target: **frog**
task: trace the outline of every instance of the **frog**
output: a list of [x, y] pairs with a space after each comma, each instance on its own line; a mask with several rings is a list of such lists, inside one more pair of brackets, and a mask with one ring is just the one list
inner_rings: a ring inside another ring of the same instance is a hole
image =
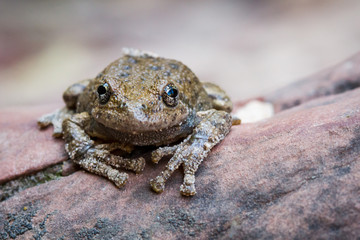
[[64, 107], [39, 118], [38, 125], [43, 128], [53, 125], [53, 135], [64, 139], [66, 152], [71, 160], [87, 171], [105, 177], [114, 183], [119, 188], [125, 185], [128, 179], [128, 174], [125, 170], [141, 173], [145, 166], [145, 156], [129, 157], [131, 153], [142, 147], [151, 147], [151, 161], [156, 164], [166, 156], [169, 160], [159, 175], [150, 180], [150, 186], [157, 194], [164, 191], [166, 182], [181, 165], [184, 171], [183, 182], [180, 187], [180, 193], [185, 196], [192, 196], [196, 194], [195, 181], [195, 175], [200, 165], [214, 146], [221, 142], [230, 131], [232, 125], [240, 125], [240, 120], [230, 115], [233, 105], [226, 92], [214, 83], [201, 82], [189, 68], [181, 62], [176, 60], [160, 57], [156, 54], [134, 49], [123, 49], [122, 56], [110, 64], [94, 78], [83, 80], [72, 85], [63, 93]]

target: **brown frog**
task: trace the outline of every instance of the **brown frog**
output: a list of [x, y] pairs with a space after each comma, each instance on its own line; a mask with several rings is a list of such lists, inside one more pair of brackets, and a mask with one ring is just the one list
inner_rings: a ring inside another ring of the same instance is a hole
[[213, 147], [223, 139], [229, 132], [232, 124], [240, 124], [239, 119], [234, 120], [229, 112], [232, 110], [232, 103], [223, 90], [214, 84], [208, 83], [201, 83], [192, 71], [179, 61], [157, 57], [156, 55], [131, 49], [126, 49], [123, 56], [109, 65], [95, 78], [75, 83], [66, 90], [63, 96], [66, 107], [44, 116], [39, 119], [38, 123], [40, 127], [45, 127], [51, 124], [54, 126], [54, 136], [62, 136], [65, 141], [65, 147], [69, 157], [87, 171], [103, 176], [114, 182], [117, 187], [121, 187], [127, 182], [128, 174], [118, 171], [119, 167], [139, 173], [144, 169], [145, 163], [144, 157], [126, 158], [112, 152], [119, 149], [129, 153], [138, 146], [156, 146], [151, 155], [153, 163], [158, 163], [164, 156], [173, 155], [160, 175], [150, 181], [151, 186], [154, 191], [159, 193], [164, 190], [166, 180], [170, 177], [172, 173], [182, 165], [184, 170], [184, 181], [180, 188], [182, 194], [188, 196], [196, 194], [195, 183], [195, 173], [201, 163]]

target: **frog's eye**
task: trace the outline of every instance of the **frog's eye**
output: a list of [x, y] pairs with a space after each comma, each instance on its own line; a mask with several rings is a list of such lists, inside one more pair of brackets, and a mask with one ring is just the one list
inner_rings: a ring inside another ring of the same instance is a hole
[[172, 107], [176, 106], [178, 102], [178, 91], [176, 87], [172, 84], [169, 84], [164, 87], [162, 95], [163, 100], [166, 105]]
[[110, 98], [110, 96], [111, 94], [109, 85], [106, 83], [105, 83], [101, 85], [97, 88], [98, 98], [99, 96], [99, 101], [102, 105], [103, 104], [107, 103]]

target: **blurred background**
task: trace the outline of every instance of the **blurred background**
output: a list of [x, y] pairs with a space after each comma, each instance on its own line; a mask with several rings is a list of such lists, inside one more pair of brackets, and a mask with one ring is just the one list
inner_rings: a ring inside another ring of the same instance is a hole
[[62, 92], [73, 82], [86, 78], [93, 77], [108, 64], [119, 57], [123, 47], [131, 47], [155, 52], [162, 56], [179, 60], [189, 66], [202, 81], [211, 81], [219, 84], [236, 100], [259, 96], [338, 62], [360, 50], [360, 1], [356, 0], [264, 0], [180, 1], [158, 0], [100, 1], [80, 0], [74, 1], [24, 0], [8, 1], [0, 0], [0, 107], [9, 107], [19, 105], [61, 103]]

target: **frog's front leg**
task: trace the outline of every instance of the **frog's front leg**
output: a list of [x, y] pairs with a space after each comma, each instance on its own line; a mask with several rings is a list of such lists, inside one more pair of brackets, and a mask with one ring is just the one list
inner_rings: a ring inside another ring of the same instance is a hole
[[157, 164], [164, 156], [168, 156], [173, 155], [179, 146], [180, 145], [172, 145], [174, 146], [170, 146], [160, 147], [152, 152], [151, 154], [151, 158], [152, 162], [156, 163]]
[[58, 109], [51, 113], [46, 114], [39, 118], [37, 123], [40, 128], [45, 128], [50, 125], [53, 125], [54, 129], [53, 134], [54, 137], [61, 137], [62, 133], [62, 124], [64, 120], [71, 117], [75, 112], [78, 97], [84, 90], [91, 80], [92, 79], [87, 79], [76, 83], [70, 86], [63, 94], [63, 99], [66, 105], [64, 108]]
[[54, 129], [53, 132], [53, 136], [56, 137], [61, 137], [62, 133], [62, 124], [64, 120], [70, 117], [74, 114], [74, 110], [63, 107], [63, 108], [55, 110], [54, 112], [47, 114], [44, 115], [39, 118], [37, 123], [40, 128], [45, 128], [49, 126], [49, 125], [53, 125]]
[[72, 116], [71, 118], [66, 119], [63, 123], [63, 137], [65, 141], [65, 148], [71, 159], [87, 171], [103, 176], [114, 182], [117, 187], [123, 186], [127, 181], [128, 175], [115, 169], [120, 167], [139, 172], [143, 170], [145, 165], [145, 161], [142, 157], [135, 159], [126, 159], [109, 153], [113, 150], [120, 148], [124, 149], [121, 144], [100, 144], [95, 146], [94, 142], [84, 130], [90, 123], [90, 116], [86, 111]]
[[197, 115], [201, 120], [194, 130], [192, 134], [185, 139], [179, 146], [161, 174], [154, 179], [152, 179], [150, 183], [154, 191], [160, 193], [164, 190], [166, 181], [179, 166], [183, 164], [184, 172], [184, 181], [180, 188], [181, 193], [186, 196], [191, 196], [196, 194], [195, 183], [195, 174], [200, 164], [208, 154], [213, 147], [217, 144], [229, 133], [232, 123], [232, 119], [230, 114], [224, 111], [212, 110], [200, 112]]

